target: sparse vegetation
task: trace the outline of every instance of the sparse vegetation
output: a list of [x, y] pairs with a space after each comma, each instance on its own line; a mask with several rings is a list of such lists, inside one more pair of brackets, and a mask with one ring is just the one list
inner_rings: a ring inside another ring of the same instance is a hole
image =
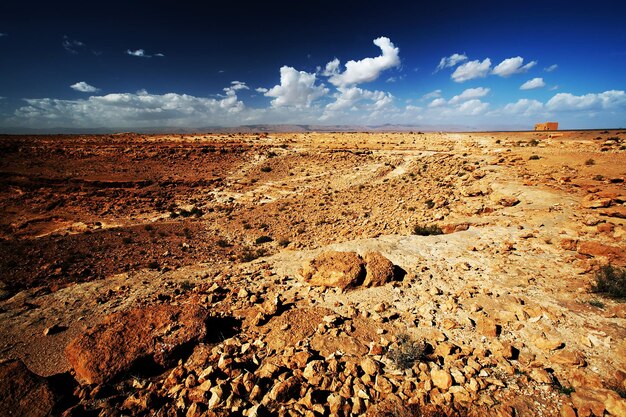
[[558, 390], [561, 394], [569, 396], [574, 392], [575, 392], [575, 388], [574, 388], [570, 386], [566, 387], [567, 386], [559, 386]]
[[269, 236], [264, 235], [257, 238], [256, 237], [255, 244], [261, 244], [271, 242], [274, 240]]
[[606, 306], [605, 305], [602, 301], [595, 299], [588, 301], [588, 304], [594, 307], [602, 309]]
[[416, 362], [424, 358], [425, 350], [425, 343], [412, 340], [408, 334], [399, 334], [397, 337], [397, 347], [390, 349], [386, 354], [398, 369], [402, 370], [411, 368]]
[[607, 265], [602, 266], [595, 276], [596, 281], [592, 287], [593, 292], [606, 294], [611, 297], [620, 298], [626, 298], [626, 269], [624, 269], [607, 264]]
[[218, 239], [216, 242], [216, 244], [218, 247], [225, 248], [231, 246], [229, 242], [225, 239]]
[[435, 225], [425, 225], [427, 226], [420, 225], [416, 225], [413, 229], [413, 234], [421, 236], [439, 235], [443, 234], [443, 232], [439, 226]]
[[264, 249], [260, 249], [256, 250], [248, 248], [247, 248], [245, 249], [244, 249], [240, 256], [240, 261], [243, 262], [250, 262], [260, 257], [265, 256], [268, 252]]

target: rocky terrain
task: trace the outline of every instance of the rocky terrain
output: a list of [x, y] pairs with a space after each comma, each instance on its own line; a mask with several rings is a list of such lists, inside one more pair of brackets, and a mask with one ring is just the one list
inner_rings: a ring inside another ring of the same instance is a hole
[[0, 136], [0, 408], [12, 415], [290, 416], [626, 416], [626, 305], [623, 299], [597, 289], [597, 276], [626, 266], [626, 131], [600, 131], [449, 133], [285, 133], [178, 135]]

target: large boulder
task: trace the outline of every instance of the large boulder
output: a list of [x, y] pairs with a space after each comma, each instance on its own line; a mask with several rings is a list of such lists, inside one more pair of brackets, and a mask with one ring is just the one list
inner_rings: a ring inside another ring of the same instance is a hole
[[394, 264], [379, 252], [369, 252], [364, 255], [364, 260], [366, 263], [366, 274], [363, 286], [369, 287], [376, 286], [381, 286], [394, 279]]
[[314, 286], [335, 287], [343, 289], [356, 286], [362, 283], [365, 275], [364, 262], [362, 258], [355, 252], [345, 252], [329, 251], [321, 254], [317, 257], [307, 262], [302, 269], [302, 275], [305, 281]]
[[207, 310], [197, 305], [191, 304], [182, 306], [161, 305], [137, 308], [127, 311], [112, 314], [106, 317], [102, 322], [71, 341], [66, 348], [65, 353], [76, 374], [76, 379], [82, 384], [90, 384], [106, 382], [131, 369], [140, 362], [145, 363], [152, 361], [157, 365], [164, 367], [172, 364], [183, 346], [202, 340], [207, 334], [206, 323], [208, 316]]
[[31, 372], [21, 360], [11, 360], [0, 364], [0, 409], [3, 415], [9, 416], [42, 417], [50, 414], [55, 403], [53, 393], [46, 379]]

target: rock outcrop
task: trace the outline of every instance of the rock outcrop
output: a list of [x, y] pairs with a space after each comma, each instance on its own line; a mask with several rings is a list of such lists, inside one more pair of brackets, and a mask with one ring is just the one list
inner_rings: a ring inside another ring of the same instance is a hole
[[8, 416], [41, 417], [49, 415], [53, 408], [55, 403], [54, 395], [46, 379], [39, 376], [30, 371], [22, 361], [18, 360], [11, 360], [0, 364], [0, 414]]
[[178, 350], [186, 344], [203, 339], [207, 335], [206, 323], [208, 312], [198, 305], [189, 304], [184, 306], [160, 305], [134, 309], [109, 315], [99, 324], [70, 342], [66, 348], [66, 355], [75, 372], [77, 381], [85, 384], [104, 383], [129, 370], [141, 360], [153, 361], [160, 366], [170, 365]]

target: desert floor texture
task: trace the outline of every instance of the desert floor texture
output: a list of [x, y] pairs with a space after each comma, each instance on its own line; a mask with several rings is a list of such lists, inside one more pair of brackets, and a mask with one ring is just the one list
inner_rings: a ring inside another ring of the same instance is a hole
[[626, 266], [626, 130], [593, 131], [438, 133], [288, 133], [169, 135], [0, 136], [0, 407], [12, 415], [30, 415], [287, 416], [584, 416], [626, 416], [626, 303], [593, 290], [597, 270], [605, 265]]

